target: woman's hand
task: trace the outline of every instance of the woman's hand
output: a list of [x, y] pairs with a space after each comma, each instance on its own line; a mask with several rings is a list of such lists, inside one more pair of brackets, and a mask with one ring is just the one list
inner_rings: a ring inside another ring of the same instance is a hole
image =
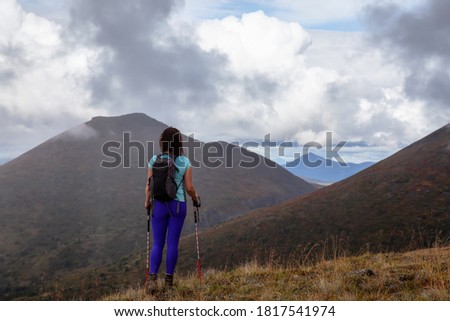
[[199, 207], [201, 206], [201, 202], [200, 197], [196, 192], [194, 197], [192, 197], [192, 200], [195, 207]]
[[145, 208], [146, 209], [150, 209], [152, 207], [152, 203], [150, 199], [149, 201], [145, 201], [145, 206], [144, 204]]

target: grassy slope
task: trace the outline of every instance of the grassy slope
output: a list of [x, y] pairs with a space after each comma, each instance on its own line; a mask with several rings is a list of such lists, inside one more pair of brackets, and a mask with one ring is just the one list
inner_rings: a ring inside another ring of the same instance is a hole
[[[230, 271], [206, 270], [204, 277], [204, 282], [200, 285], [195, 274], [176, 280], [176, 288], [169, 294], [160, 293], [156, 296], [146, 295], [143, 288], [133, 288], [102, 298], [106, 300], [205, 300], [326, 300], [450, 300], [450, 247], [421, 250], [401, 254], [397, 253], [379, 254], [365, 254], [353, 257], [345, 257], [332, 260], [323, 260], [312, 265], [298, 265], [294, 264], [289, 267], [281, 267], [274, 264], [259, 265], [255, 262], [249, 263]], [[372, 276], [355, 273], [362, 269], [370, 269], [376, 274]]]

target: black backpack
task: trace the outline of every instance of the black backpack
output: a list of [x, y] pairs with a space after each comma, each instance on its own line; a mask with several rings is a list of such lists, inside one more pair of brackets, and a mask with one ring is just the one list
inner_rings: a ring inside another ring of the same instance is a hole
[[[181, 180], [180, 185], [177, 186], [175, 179], [175, 171], [179, 171], [176, 167], [174, 161], [171, 155], [165, 154], [159, 154], [156, 159], [152, 167], [152, 176], [149, 183], [151, 192], [153, 198], [162, 201], [168, 201], [172, 200], [176, 197], [177, 191], [179, 187], [182, 183], [183, 179]], [[160, 157], [163, 155], [168, 155], [168, 157]]]

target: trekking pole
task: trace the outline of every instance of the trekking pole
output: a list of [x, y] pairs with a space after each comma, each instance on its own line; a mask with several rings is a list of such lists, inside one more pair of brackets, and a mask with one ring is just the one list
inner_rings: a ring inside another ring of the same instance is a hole
[[202, 275], [200, 261], [200, 256], [199, 243], [198, 232], [199, 212], [199, 207], [202, 205], [199, 197], [197, 202], [197, 200], [193, 200], [194, 214], [195, 230], [196, 242], [197, 258], [198, 258], [197, 263], [198, 277], [201, 284], [202, 282]]
[[150, 246], [150, 207], [148, 207], [147, 210], [147, 250], [146, 267], [146, 271], [145, 286], [146, 292], [148, 288], [149, 270], [149, 264]]

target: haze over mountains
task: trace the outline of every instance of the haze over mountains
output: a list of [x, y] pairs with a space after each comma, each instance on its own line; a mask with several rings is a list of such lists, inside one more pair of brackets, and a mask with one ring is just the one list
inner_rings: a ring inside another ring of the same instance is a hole
[[[100, 167], [102, 161], [112, 162], [113, 158], [102, 155], [102, 146], [107, 142], [113, 141], [121, 143], [121, 148], [111, 149], [124, 157], [126, 150], [123, 133], [130, 133], [130, 142], [141, 142], [145, 147], [148, 142], [155, 142], [156, 153], [160, 134], [167, 126], [143, 114], [132, 114], [118, 117], [96, 117], [84, 124], [58, 135], [8, 163], [0, 166], [0, 216], [2, 223], [0, 227], [0, 271], [1, 297], [10, 298], [25, 294], [36, 294], [52, 280], [69, 272], [92, 268], [115, 262], [135, 251], [145, 250], [146, 215], [143, 206], [147, 171], [145, 164], [147, 158], [145, 154], [139, 159], [138, 147], [131, 147], [130, 168], [119, 167], [111, 169]], [[202, 226], [211, 226], [259, 207], [271, 205], [314, 190], [315, 187], [278, 166], [269, 169], [260, 155], [240, 150], [223, 143], [200, 144], [204, 148], [195, 150], [195, 159], [203, 161], [205, 148], [210, 147], [212, 151], [222, 146], [230, 154], [231, 168], [223, 164], [216, 168], [199, 167], [194, 170], [194, 181], [204, 204]], [[244, 168], [237, 166], [241, 160], [248, 159], [260, 160], [255, 168]], [[184, 233], [192, 231], [191, 218], [189, 214]], [[187, 143], [188, 149], [196, 143], [191, 139]], [[139, 160], [145, 160], [143, 168], [138, 167]]]
[[[390, 157], [347, 179], [316, 191], [305, 196], [301, 196], [274, 206], [255, 210], [245, 215], [205, 231], [201, 235], [203, 262], [206, 267], [230, 267], [257, 258], [266, 261], [270, 259], [280, 259], [285, 262], [289, 259], [299, 260], [317, 250], [321, 255], [331, 256], [344, 252], [348, 254], [357, 253], [368, 249], [375, 252], [400, 251], [432, 246], [436, 244], [447, 244], [450, 240], [450, 125], [447, 125]], [[193, 235], [182, 239], [180, 253], [187, 259], [180, 261], [180, 269], [188, 269], [195, 265], [195, 258], [191, 253], [195, 245]]]
[[333, 183], [347, 178], [369, 167], [374, 164], [374, 162], [352, 163], [340, 163], [334, 160], [328, 160], [313, 153], [308, 153], [307, 155], [303, 155], [293, 161], [286, 163], [285, 168], [295, 175], [303, 178], [311, 182]]

